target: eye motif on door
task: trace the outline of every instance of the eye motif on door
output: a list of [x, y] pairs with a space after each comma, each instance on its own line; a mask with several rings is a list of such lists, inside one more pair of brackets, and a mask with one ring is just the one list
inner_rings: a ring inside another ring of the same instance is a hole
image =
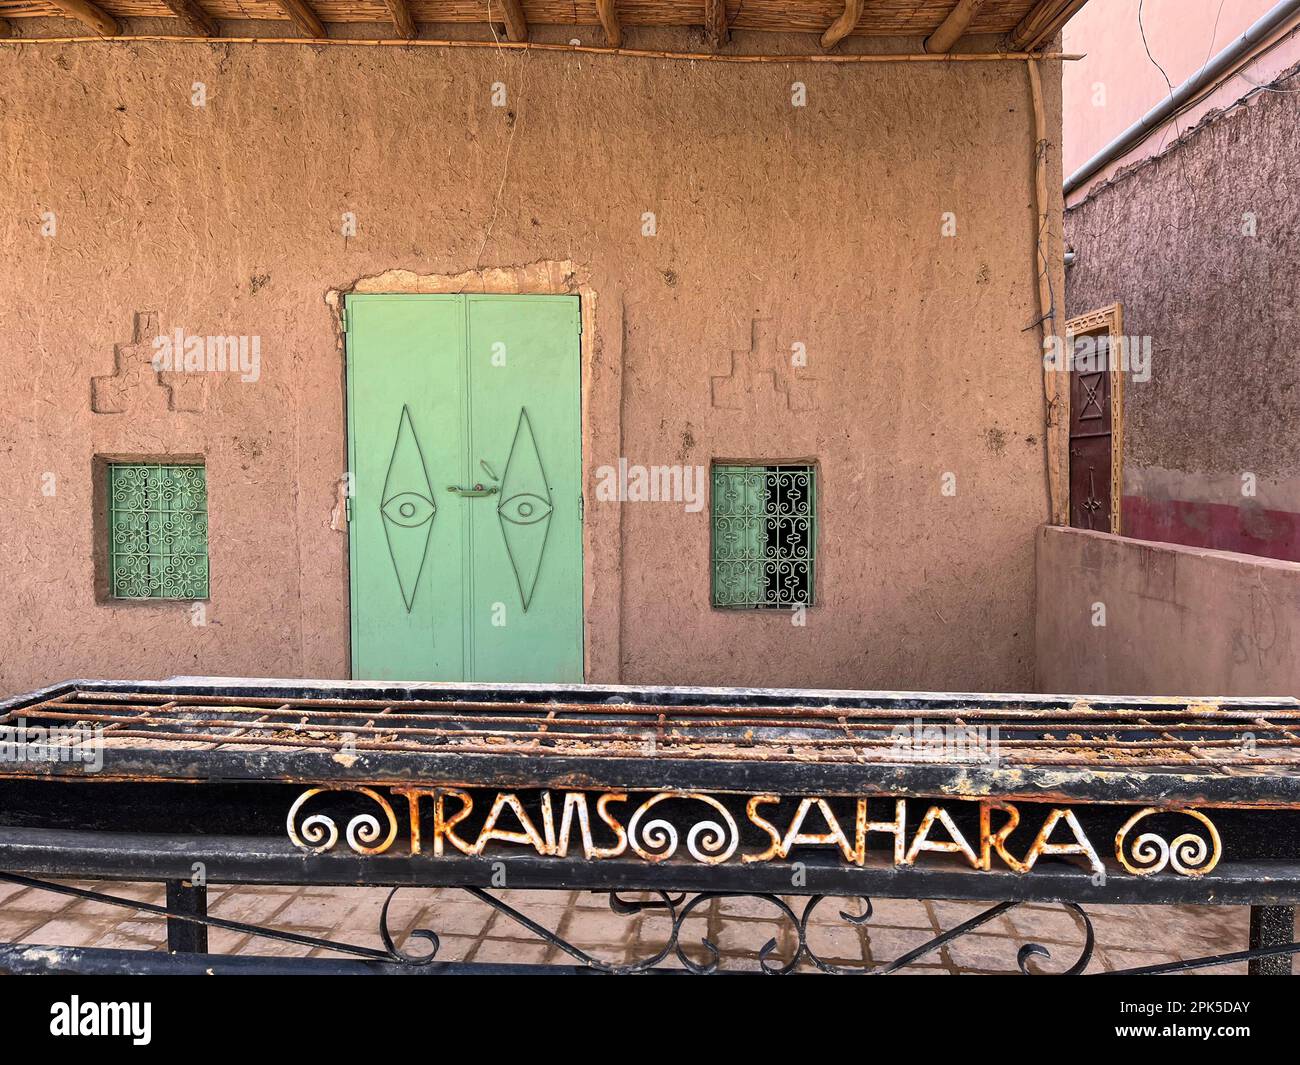
[[411, 612], [432, 534], [432, 523], [437, 509], [419, 441], [415, 433], [408, 407], [403, 405], [381, 497], [380, 511], [389, 552], [407, 613]]
[[553, 501], [527, 410], [522, 407], [503, 476], [497, 510], [507, 555], [514, 572], [523, 608], [526, 613], [532, 599], [550, 527]]

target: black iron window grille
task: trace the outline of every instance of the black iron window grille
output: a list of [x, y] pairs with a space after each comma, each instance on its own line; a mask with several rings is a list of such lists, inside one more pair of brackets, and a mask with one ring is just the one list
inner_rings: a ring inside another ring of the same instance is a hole
[[816, 532], [816, 469], [810, 465], [715, 465], [712, 471], [712, 602], [715, 607], [749, 609], [789, 609], [813, 603]]

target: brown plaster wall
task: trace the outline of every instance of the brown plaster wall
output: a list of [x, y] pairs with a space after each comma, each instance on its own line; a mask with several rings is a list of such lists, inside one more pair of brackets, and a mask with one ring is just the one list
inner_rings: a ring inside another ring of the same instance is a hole
[[[1033, 251], [1032, 128], [1026, 73], [1020, 64], [811, 66], [691, 64], [468, 51], [118, 44], [0, 48], [0, 371], [5, 385], [0, 429], [0, 690], [15, 691], [71, 675], [142, 676], [199, 673], [347, 676], [347, 542], [338, 502], [344, 466], [343, 365], [328, 295], [376, 277], [472, 275], [466, 289], [538, 264], [572, 264], [556, 282], [582, 294], [595, 334], [584, 357], [589, 680], [1023, 690], [1033, 679], [1033, 530], [1046, 514], [1041, 391]], [[785, 615], [709, 608], [709, 516], [666, 503], [596, 503], [593, 470], [624, 455], [634, 464], [709, 464], [713, 458], [816, 456], [821, 473], [818, 599], [801, 628]], [[184, 605], [95, 601], [93, 456], [203, 454], [208, 464], [212, 589], [203, 626]], [[156, 312], [160, 331], [261, 336], [261, 379], [160, 382], [148, 372], [111, 376], [148, 360], [148, 344], [131, 349], [137, 312]], [[127, 413], [91, 413], [93, 377], [125, 401]], [[1049, 130], [1059, 131], [1059, 68], [1047, 68]], [[812, 50], [812, 38], [763, 38], [765, 48]], [[41, 236], [41, 212], [57, 212], [58, 236]], [[791, 107], [790, 84], [806, 83], [808, 106]], [[792, 344], [807, 345], [807, 369], [790, 367]], [[356, 212], [357, 236], [340, 236], [342, 212]], [[945, 211], [957, 214], [958, 237], [939, 235]], [[509, 106], [491, 107], [492, 83], [506, 84]], [[207, 107], [190, 105], [193, 82], [207, 84]], [[658, 236], [641, 236], [645, 211], [656, 213]], [[940, 494], [943, 473], [957, 475], [957, 496]], [[688, 45], [666, 33], [647, 45]]]
[[[1123, 533], [1300, 560], [1300, 360], [1295, 353], [1300, 326], [1300, 159], [1300, 79], [1293, 75], [1226, 111], [1211, 115], [1157, 158], [1130, 169], [1067, 213], [1065, 233], [1078, 258], [1067, 272], [1067, 299], [1071, 316], [1120, 301], [1127, 335], [1151, 338], [1151, 380], [1125, 382]], [[1253, 474], [1255, 495], [1243, 495], [1243, 474]], [[1247, 233], [1248, 215], [1254, 218], [1254, 235]]]
[[[1295, 696], [1300, 690], [1300, 563], [1139, 540], [1075, 529], [1042, 527], [1037, 536], [1037, 690], [1082, 694], [1198, 696]], [[1104, 605], [1104, 625], [1094, 624], [1097, 603]]]

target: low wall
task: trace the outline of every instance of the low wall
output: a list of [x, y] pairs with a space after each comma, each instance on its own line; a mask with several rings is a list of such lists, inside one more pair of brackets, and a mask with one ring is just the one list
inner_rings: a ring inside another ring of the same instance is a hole
[[1036, 536], [1036, 681], [1038, 690], [1087, 694], [1293, 696], [1300, 694], [1300, 563], [1134, 539], [1067, 528], [1041, 527]]

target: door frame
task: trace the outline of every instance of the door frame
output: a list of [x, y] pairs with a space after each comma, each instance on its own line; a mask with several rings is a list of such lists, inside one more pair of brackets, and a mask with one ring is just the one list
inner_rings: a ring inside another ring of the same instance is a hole
[[[1066, 325], [1067, 350], [1073, 355], [1075, 336], [1105, 331], [1108, 337], [1111, 421], [1110, 502], [1110, 533], [1120, 536], [1122, 527], [1121, 513], [1123, 458], [1123, 364], [1124, 360], [1123, 309], [1119, 301], [1102, 308], [1068, 319]], [[1067, 445], [1071, 414], [1071, 387], [1064, 390], [1065, 409], [1063, 423], [1066, 427]], [[1065, 479], [1065, 510], [1068, 518], [1070, 511], [1070, 482], [1067, 463], [1067, 475]]]
[[[349, 364], [343, 318], [346, 296], [363, 294], [402, 295], [434, 294], [515, 295], [567, 295], [580, 297], [580, 441], [582, 508], [582, 582], [583, 678], [586, 683], [620, 683], [622, 679], [622, 506], [594, 506], [594, 470], [600, 463], [614, 461], [622, 449], [622, 419], [624, 310], [620, 287], [614, 282], [603, 284], [599, 298], [589, 269], [567, 260], [543, 260], [519, 267], [478, 269], [457, 274], [416, 274], [399, 268], [356, 279], [353, 283], [329, 289], [323, 296], [332, 316], [339, 361], [338, 386], [343, 406], [343, 471], [351, 470], [351, 414], [347, 408]], [[339, 480], [339, 503], [331, 528], [343, 534], [341, 549], [346, 617], [346, 675], [352, 676], [352, 613], [350, 539], [346, 518], [346, 476]]]

